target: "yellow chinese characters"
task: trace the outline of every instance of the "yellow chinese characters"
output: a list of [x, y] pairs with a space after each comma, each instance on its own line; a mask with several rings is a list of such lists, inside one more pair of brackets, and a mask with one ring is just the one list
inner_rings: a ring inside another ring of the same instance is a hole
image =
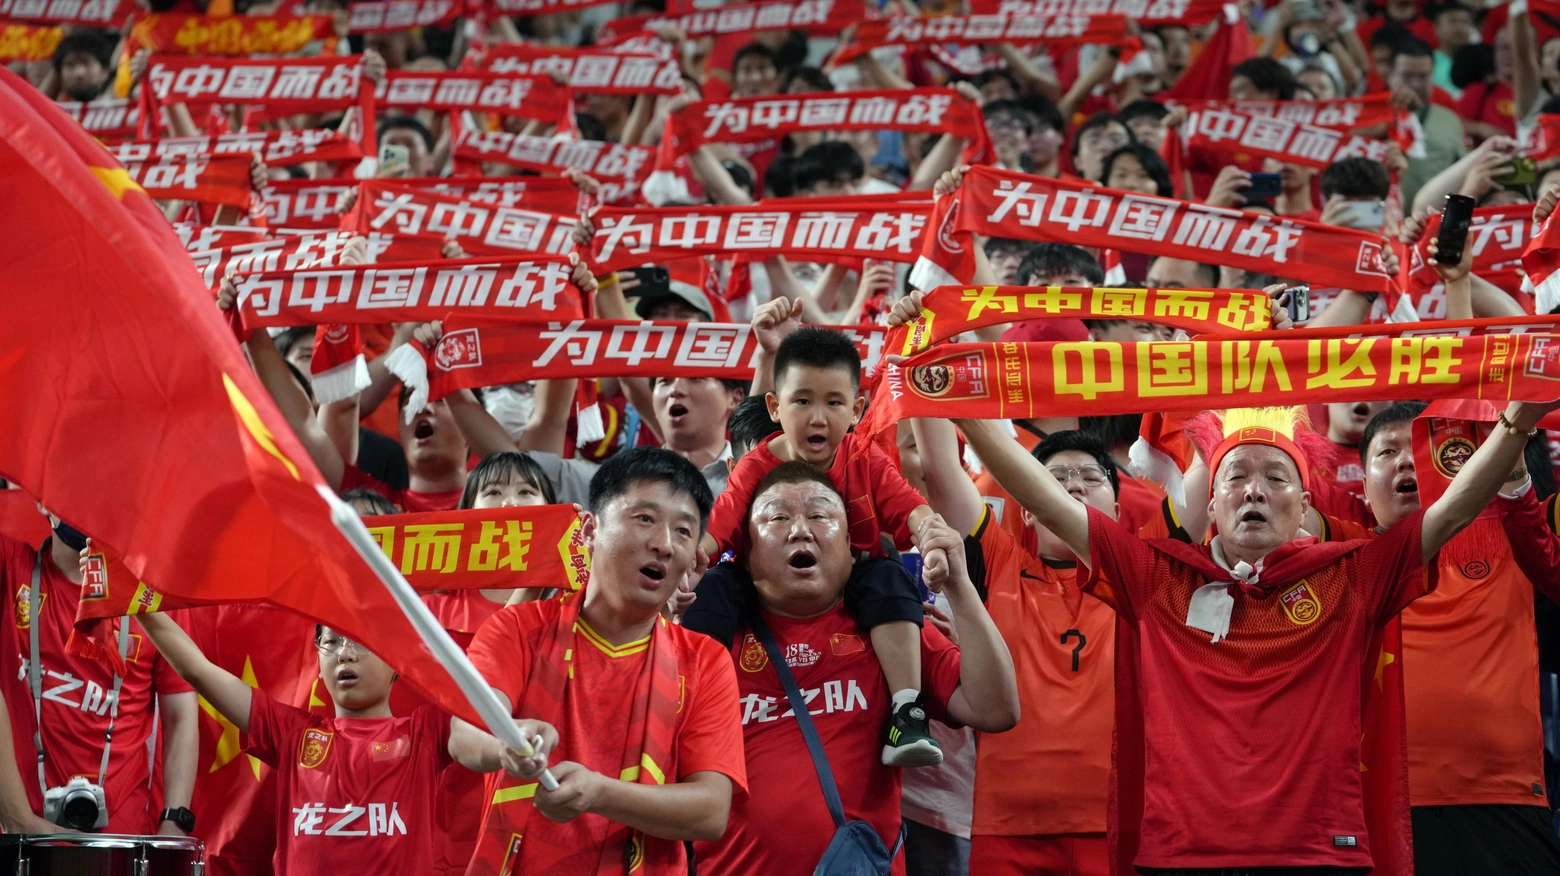
[[1207, 370], [1207, 344], [1191, 342], [1174, 342], [1170, 343], [1139, 343], [1135, 345], [1137, 353], [1138, 393], [1143, 397], [1205, 395], [1208, 389]]
[[501, 568], [516, 572], [525, 571], [528, 567], [526, 559], [529, 551], [532, 535], [532, 523], [528, 521], [507, 520], [503, 521], [483, 521], [480, 538], [470, 549], [466, 567], [467, 571], [493, 571]]

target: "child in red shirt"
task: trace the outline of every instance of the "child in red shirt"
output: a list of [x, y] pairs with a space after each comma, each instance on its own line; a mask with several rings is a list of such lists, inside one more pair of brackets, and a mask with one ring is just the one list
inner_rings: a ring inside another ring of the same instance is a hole
[[919, 699], [921, 594], [904, 566], [885, 555], [885, 539], [898, 549], [912, 548], [920, 523], [932, 514], [923, 497], [910, 486], [882, 447], [848, 432], [864, 413], [866, 399], [860, 395], [860, 356], [853, 342], [838, 331], [804, 326], [783, 339], [774, 357], [774, 391], [766, 396], [771, 418], [781, 424], [781, 432], [747, 453], [736, 465], [712, 512], [702, 548], [713, 558], [731, 550], [739, 562], [724, 562], [707, 572], [682, 624], [709, 634], [728, 646], [751, 603], [752, 583], [740, 562], [746, 554], [748, 517], [755, 490], [767, 474], [783, 462], [800, 459], [827, 473], [846, 500], [851, 544], [858, 558], [845, 592], [845, 604], [860, 625], [867, 627], [893, 696], [891, 724], [882, 756], [884, 764], [903, 767], [937, 765], [943, 754], [930, 735]]

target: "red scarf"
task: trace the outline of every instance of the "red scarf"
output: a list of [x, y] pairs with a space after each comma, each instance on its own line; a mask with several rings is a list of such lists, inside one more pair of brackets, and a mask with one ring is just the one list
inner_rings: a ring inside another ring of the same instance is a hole
[[[1509, 292], [1517, 292], [1519, 275], [1514, 276], [1509, 269], [1520, 268], [1522, 254], [1540, 226], [1531, 220], [1532, 204], [1518, 204], [1506, 206], [1475, 208], [1467, 241], [1473, 252], [1473, 272], [1482, 275], [1492, 275], [1497, 285]], [[1439, 234], [1440, 214], [1432, 214], [1419, 241], [1411, 247], [1399, 247], [1400, 281], [1405, 301], [1388, 301], [1389, 311], [1395, 320], [1436, 319], [1445, 316], [1444, 289], [1438, 295], [1433, 291], [1443, 283], [1428, 257], [1427, 246]]]
[[138, 102], [119, 98], [107, 98], [88, 102], [62, 101], [56, 104], [72, 118], [81, 123], [83, 128], [95, 136], [103, 138], [135, 136], [140, 126], [140, 107]]
[[562, 13], [617, 2], [619, 0], [491, 0], [491, 13], [497, 15], [524, 15]]
[[471, 199], [439, 194], [386, 181], [366, 181], [359, 184], [359, 194], [351, 212], [342, 217], [340, 227], [361, 233], [378, 232], [432, 235], [456, 240], [469, 255], [567, 254], [575, 247], [572, 238], [574, 219], [532, 210], [481, 203]]
[[[286, 270], [335, 266], [354, 234], [349, 232], [305, 231], [247, 243], [241, 243], [217, 249], [190, 253], [191, 259], [208, 287], [214, 287], [230, 269], [235, 273]], [[367, 235], [369, 264], [402, 261], [431, 261], [440, 259], [443, 241], [437, 237], [410, 235], [392, 235], [375, 232]]]
[[908, 356], [977, 328], [1031, 319], [1138, 319], [1179, 328], [1194, 334], [1259, 331], [1271, 328], [1271, 299], [1259, 290], [1218, 289], [1214, 290], [1115, 288], [1096, 287], [943, 286], [932, 290], [923, 297], [921, 315], [905, 325], [889, 330], [888, 349]]
[[513, 134], [501, 131], [483, 131], [467, 128], [456, 141], [455, 154], [457, 158], [471, 161], [495, 162], [548, 173], [560, 173], [570, 168], [582, 170], [603, 185], [597, 197], [604, 203], [615, 203], [632, 199], [650, 173], [654, 149], [650, 147], [576, 139], [565, 135], [545, 137]]
[[247, 160], [252, 153], [258, 152], [268, 167], [288, 166], [314, 161], [336, 161], [361, 159], [363, 153], [359, 145], [334, 130], [305, 129], [222, 134], [215, 137], [202, 136], [123, 141], [106, 147], [122, 163], [137, 162], [173, 156], [242, 156]]
[[34, 26], [16, 23], [4, 23], [0, 28], [0, 62], [27, 61], [37, 61], [51, 58], [57, 45], [63, 37], [63, 30], [57, 26]]
[[[643, 669], [635, 685], [620, 773], [622, 780], [658, 786], [676, 778], [675, 743], [678, 716], [683, 701], [676, 650], [670, 641], [666, 622], [658, 616], [654, 621]], [[515, 706], [516, 717], [553, 723], [561, 733], [588, 733], [592, 728], [563, 725], [568, 697], [587, 694], [572, 684], [571, 657], [594, 645], [578, 638], [591, 633], [581, 630], [580, 613], [585, 596], [584, 590], [563, 596], [560, 617], [535, 653], [522, 701]], [[474, 863], [481, 871], [508, 876], [516, 875], [528, 822], [535, 816], [532, 801], [539, 785], [534, 781], [518, 780], [501, 771], [491, 777], [486, 786], [491, 795]], [[651, 850], [643, 833], [633, 830], [626, 846], [603, 846], [594, 874], [598, 876], [621, 876], [644, 867], [648, 855], [662, 868], [668, 862], [659, 858], [678, 854], [677, 844], [650, 839], [661, 853]]]
[[1277, 276], [1303, 277], [1312, 283], [1364, 291], [1385, 290], [1392, 279], [1381, 265], [1381, 239], [1359, 231], [1281, 217], [1272, 217], [1171, 199], [1121, 192], [1086, 183], [1057, 180], [984, 167], [974, 167], [953, 194], [939, 199], [931, 222], [936, 232], [925, 236], [925, 247], [910, 281], [920, 289], [967, 283], [975, 271], [974, 235], [1063, 243], [1222, 264]]
[[52, 24], [66, 24], [100, 28], [119, 29], [136, 8], [134, 0], [91, 0], [78, 4], [63, 4], [42, 0], [0, 0], [0, 20], [6, 19]]
[[1205, 24], [1219, 17], [1225, 0], [1112, 0], [1105, 9], [1090, 0], [975, 0], [970, 5], [971, 12], [984, 15], [991, 14], [1018, 16], [1052, 15], [1056, 16], [1109, 14], [1118, 15], [1134, 20], [1140, 25], [1166, 25], [1175, 24], [1190, 26]]
[[479, 62], [480, 68], [499, 73], [518, 74], [545, 74], [557, 72], [567, 77], [568, 87], [584, 92], [603, 94], [652, 94], [675, 95], [681, 92], [681, 71], [675, 59], [644, 55], [616, 53], [592, 48], [568, 48], [527, 44], [500, 44], [489, 49]]
[[185, 155], [165, 155], [155, 162], [126, 162], [124, 166], [131, 179], [138, 183], [153, 199], [182, 200], [235, 206], [247, 210], [255, 203], [251, 175], [251, 158], [235, 156], [209, 157]]
[[154, 54], [147, 67], [141, 89], [141, 138], [151, 138], [155, 135], [149, 120], [161, 118], [161, 103], [185, 103], [193, 110], [224, 104], [262, 104], [269, 114], [317, 113], [359, 106], [364, 150], [376, 150], [373, 89], [362, 87], [362, 55], [267, 59], [225, 59]]
[[[878, 48], [893, 46], [926, 47], [949, 42], [972, 43], [1033, 43], [1058, 51], [1087, 45], [1130, 46], [1135, 41], [1127, 35], [1127, 17], [1113, 14], [1069, 15], [1042, 14], [1038, 15], [952, 15], [932, 17], [902, 16], [861, 21], [851, 41], [842, 45], [833, 56], [833, 63], [844, 63]], [[1129, 60], [1134, 51], [1123, 52]]]
[[440, 71], [417, 71], [391, 70], [378, 86], [374, 97], [382, 107], [413, 111], [417, 110], [489, 112], [538, 120], [564, 127], [572, 127], [573, 104], [570, 90], [557, 84], [547, 75], [523, 75], [470, 70]]
[[[588, 203], [573, 183], [566, 179], [541, 177], [487, 179], [453, 178], [411, 178], [389, 181], [392, 185], [465, 199], [472, 202], [535, 210], [555, 215], [575, 215], [582, 211]], [[336, 209], [343, 194], [358, 187], [357, 181], [341, 182], [296, 179], [269, 182], [262, 195], [269, 224], [274, 227], [335, 229], [339, 227], [341, 218]]]
[[400, 32], [415, 27], [431, 27], [449, 24], [465, 12], [465, 3], [460, 0], [385, 0], [385, 2], [357, 2], [349, 6], [350, 17], [349, 32], [356, 33]]
[[1537, 122], [1522, 140], [1522, 148], [1525, 155], [1538, 161], [1543, 161], [1560, 155], [1560, 114], [1540, 113], [1537, 118]]
[[836, 36], [865, 17], [866, 9], [861, 0], [760, 0], [760, 2], [735, 3], [709, 9], [689, 11], [684, 13], [650, 14], [621, 17], [605, 22], [596, 33], [597, 47], [605, 47], [644, 33], [657, 33], [665, 26], [678, 27], [689, 39], [774, 30], [800, 30], [814, 36]]
[[1528, 244], [1521, 258], [1524, 271], [1535, 291], [1536, 308], [1539, 313], [1549, 313], [1560, 305], [1560, 227], [1553, 213], [1540, 226]]
[[1255, 56], [1250, 32], [1239, 9], [1233, 4], [1223, 6], [1223, 14], [1216, 29], [1180, 77], [1163, 94], [1164, 98], [1179, 100], [1201, 100], [1212, 94], [1225, 94], [1228, 90], [1233, 68], [1240, 63]]
[[911, 261], [919, 250], [932, 205], [818, 198], [806, 200], [806, 206], [759, 204], [736, 207], [678, 207], [631, 209], [603, 208], [594, 215], [596, 231], [591, 243], [590, 260], [594, 267], [605, 270], [695, 255], [727, 256], [740, 253], [755, 256], [787, 255], [804, 259], [850, 257]]
[[255, 243], [265, 239], [267, 235], [266, 230], [233, 226], [210, 226], [180, 222], [173, 224], [174, 231], [185, 246], [186, 250], [192, 253], [240, 244]]
[[155, 52], [184, 53], [189, 55], [246, 57], [252, 54], [283, 55], [298, 52], [317, 39], [335, 43], [334, 20], [327, 15], [214, 16], [179, 14], [150, 14], [136, 22], [126, 42], [125, 53], [130, 56], [143, 47]]
[[[427, 356], [431, 399], [435, 400], [459, 389], [546, 378], [640, 377], [715, 377], [743, 380], [752, 378], [759, 349], [749, 324], [657, 323], [636, 321], [584, 320], [500, 324], [458, 318], [445, 320], [443, 338]], [[857, 343], [865, 370], [875, 366], [883, 350], [885, 329], [873, 326], [836, 327]]]
[[[1245, 111], [1231, 107], [1207, 106], [1191, 111], [1178, 131], [1182, 147], [1187, 150], [1205, 150], [1223, 153], [1236, 151], [1309, 167], [1324, 168], [1336, 161], [1356, 156], [1382, 160], [1388, 155], [1390, 141], [1368, 138], [1348, 133], [1346, 129], [1289, 118], [1283, 113], [1272, 115]], [[1315, 104], [1296, 101], [1297, 105], [1309, 108]], [[1329, 117], [1325, 111], [1315, 115], [1320, 118]], [[1345, 102], [1351, 107], [1358, 107], [1358, 102]], [[1413, 126], [1396, 125], [1406, 130]]]

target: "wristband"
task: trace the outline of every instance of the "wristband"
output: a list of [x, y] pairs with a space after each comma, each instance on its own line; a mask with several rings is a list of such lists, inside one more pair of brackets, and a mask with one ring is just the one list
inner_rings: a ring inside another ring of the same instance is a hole
[[1498, 422], [1508, 430], [1511, 434], [1531, 438], [1537, 435], [1538, 429], [1522, 430], [1515, 426], [1507, 417], [1504, 411], [1498, 412]]
[[617, 271], [609, 274], [595, 277], [598, 286], [603, 286], [618, 282], [619, 278]]

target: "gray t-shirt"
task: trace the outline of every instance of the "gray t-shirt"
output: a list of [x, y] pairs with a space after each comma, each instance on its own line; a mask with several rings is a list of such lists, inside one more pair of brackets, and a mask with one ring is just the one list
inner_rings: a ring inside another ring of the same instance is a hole
[[[542, 451], [529, 451], [529, 455], [536, 461], [551, 482], [558, 502], [564, 504], [577, 504], [584, 506], [588, 504], [590, 482], [600, 464], [576, 458], [564, 458], [554, 453]], [[730, 457], [729, 444], [722, 456], [700, 470], [713, 496], [717, 497], [725, 490], [729, 474], [727, 461]]]

